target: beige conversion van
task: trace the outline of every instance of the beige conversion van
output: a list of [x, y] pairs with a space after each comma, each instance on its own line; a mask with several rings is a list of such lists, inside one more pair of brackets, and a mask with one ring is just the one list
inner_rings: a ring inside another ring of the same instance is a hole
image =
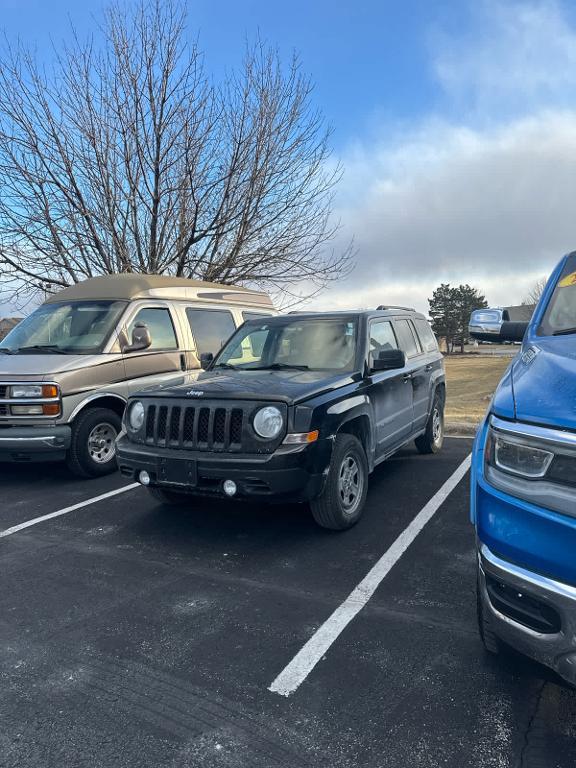
[[162, 384], [167, 381], [194, 379], [201, 367], [201, 357], [216, 353], [224, 342], [245, 320], [277, 314], [268, 295], [259, 291], [173, 277], [135, 274], [123, 274], [93, 278], [65, 289], [50, 298], [8, 334], [0, 343], [0, 462], [24, 462], [66, 459], [72, 471], [82, 476], [98, 476], [116, 469], [115, 443], [127, 397], [134, 391]]

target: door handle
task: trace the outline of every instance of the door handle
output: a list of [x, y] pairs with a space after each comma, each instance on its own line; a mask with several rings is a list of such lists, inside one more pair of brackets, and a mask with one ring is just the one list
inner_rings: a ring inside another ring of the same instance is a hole
[[428, 372], [432, 371], [433, 369], [433, 365], [431, 364], [427, 364], [425, 367], [425, 371]]
[[182, 371], [186, 371], [187, 368], [186, 363], [186, 357], [185, 353], [181, 353], [180, 356], [180, 366]]
[[412, 378], [412, 374], [409, 373], [404, 375], [403, 378], [404, 383], [405, 383], [409, 382]]

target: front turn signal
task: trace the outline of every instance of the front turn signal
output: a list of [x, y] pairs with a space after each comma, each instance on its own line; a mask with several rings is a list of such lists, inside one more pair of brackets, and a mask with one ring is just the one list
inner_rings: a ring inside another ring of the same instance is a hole
[[291, 433], [287, 434], [284, 440], [284, 444], [295, 445], [309, 444], [313, 443], [317, 441], [319, 437], [319, 433], [318, 429], [313, 431], [304, 433]]

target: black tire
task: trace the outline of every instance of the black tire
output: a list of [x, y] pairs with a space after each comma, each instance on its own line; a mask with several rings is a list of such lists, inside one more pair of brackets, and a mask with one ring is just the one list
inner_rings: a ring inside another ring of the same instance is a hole
[[444, 438], [444, 407], [443, 400], [440, 394], [436, 393], [434, 397], [432, 408], [426, 427], [425, 433], [416, 438], [415, 443], [417, 450], [422, 454], [434, 454], [439, 452], [443, 446]]
[[[112, 473], [117, 470], [115, 439], [121, 429], [121, 417], [115, 412], [106, 408], [93, 408], [82, 411], [72, 424], [72, 440], [67, 456], [67, 465], [73, 473], [81, 477], [97, 477]], [[102, 446], [99, 450], [97, 443]]]
[[314, 519], [322, 527], [338, 531], [348, 529], [360, 519], [365, 503], [368, 486], [368, 463], [363, 446], [354, 435], [342, 433], [336, 436], [330, 467], [323, 492], [315, 499], [311, 501], [311, 508]]
[[156, 487], [147, 487], [147, 490], [154, 500], [167, 505], [180, 505], [189, 503], [190, 499], [189, 495], [168, 489]]
[[479, 578], [477, 584], [477, 617], [479, 633], [484, 647], [487, 652], [492, 655], [498, 655], [500, 652], [500, 644], [498, 639], [492, 630], [489, 618], [486, 614], [484, 610], [482, 595]]

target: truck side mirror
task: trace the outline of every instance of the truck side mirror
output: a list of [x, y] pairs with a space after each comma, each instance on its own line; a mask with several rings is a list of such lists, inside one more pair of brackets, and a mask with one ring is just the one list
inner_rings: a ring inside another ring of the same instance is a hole
[[398, 369], [404, 368], [406, 364], [406, 358], [405, 354], [402, 350], [395, 349], [391, 350], [383, 350], [378, 353], [377, 357], [374, 358], [372, 364], [372, 371], [378, 371]]
[[214, 359], [214, 354], [210, 352], [205, 352], [200, 354], [200, 365], [203, 370], [207, 370], [212, 363]]
[[131, 343], [122, 350], [126, 353], [147, 350], [152, 345], [152, 340], [149, 328], [144, 322], [137, 322], [133, 329]]

